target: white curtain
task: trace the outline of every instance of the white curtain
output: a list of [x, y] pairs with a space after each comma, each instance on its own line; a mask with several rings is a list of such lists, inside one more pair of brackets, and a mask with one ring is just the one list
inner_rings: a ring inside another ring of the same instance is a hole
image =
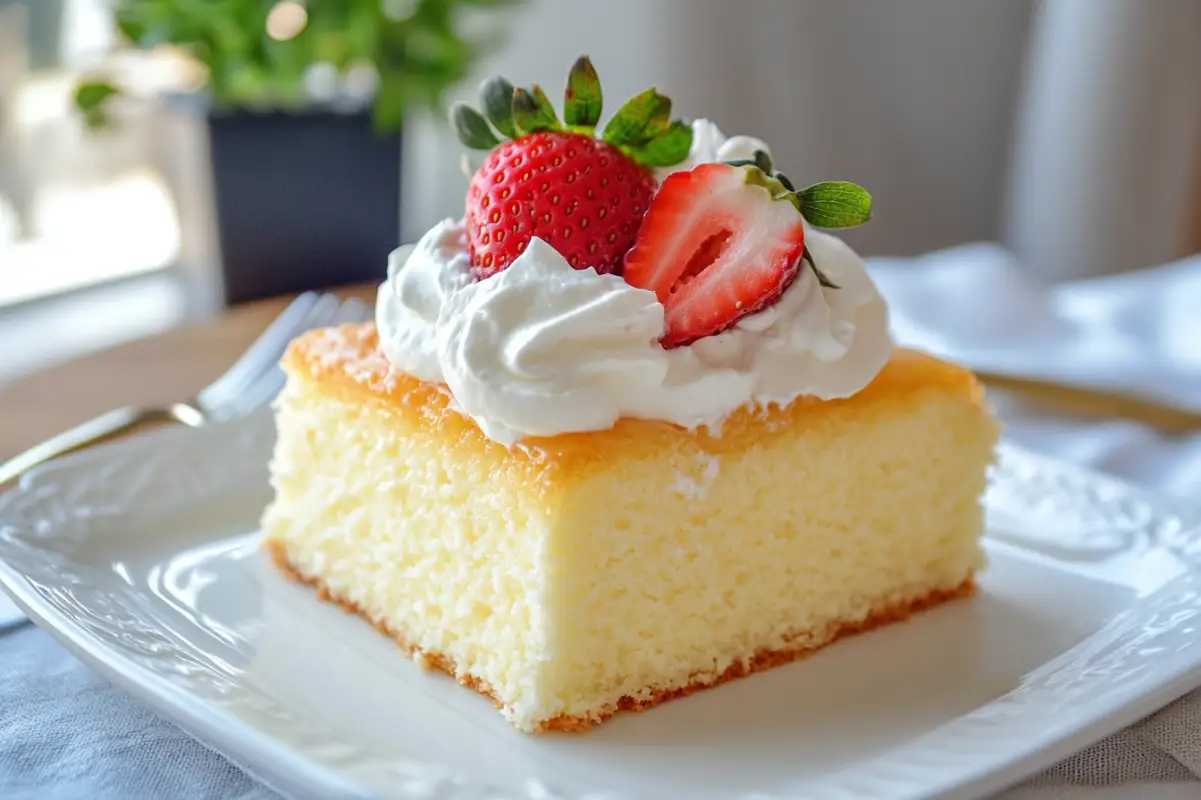
[[[1196, 245], [1198, 154], [1201, 148], [1201, 3], [1196, 0], [910, 0], [890, 4], [876, 0], [757, 0], [735, 3], [724, 0], [537, 0], [509, 19], [509, 47], [480, 70], [480, 77], [500, 71], [519, 84], [539, 81], [554, 97], [570, 64], [581, 51], [591, 55], [602, 77], [608, 111], [629, 95], [653, 83], [673, 99], [681, 116], [713, 118], [726, 132], [755, 134], [772, 144], [778, 164], [798, 182], [842, 178], [867, 185], [876, 198], [876, 219], [846, 237], [865, 254], [913, 254], [970, 240], [1004, 241], [1037, 273], [1052, 278], [1141, 266], [1174, 257]], [[466, 180], [459, 171], [460, 148], [448, 131], [425, 122], [411, 126], [406, 163], [405, 235], [412, 238], [442, 216], [460, 214]]]
[[1201, 248], [1201, 3], [1196, 0], [1046, 0], [1035, 26], [1012, 163], [1003, 238], [1036, 273], [1055, 279], [1110, 273], [1165, 263]]

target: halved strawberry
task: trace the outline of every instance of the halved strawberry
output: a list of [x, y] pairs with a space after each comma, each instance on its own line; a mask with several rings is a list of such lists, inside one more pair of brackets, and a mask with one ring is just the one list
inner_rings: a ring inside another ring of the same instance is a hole
[[802, 214], [790, 197], [776, 196], [764, 183], [765, 174], [757, 168], [714, 162], [668, 176], [653, 199], [641, 225], [633, 248], [625, 255], [623, 276], [629, 284], [654, 291], [665, 308], [666, 332], [661, 341], [664, 347], [677, 347], [726, 330], [743, 317], [772, 305], [797, 276], [805, 251], [805, 237]]

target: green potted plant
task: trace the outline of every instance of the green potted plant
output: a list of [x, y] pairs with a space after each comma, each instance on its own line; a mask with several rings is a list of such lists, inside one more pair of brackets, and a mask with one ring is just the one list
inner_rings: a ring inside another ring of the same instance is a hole
[[[183, 52], [203, 68], [206, 86], [198, 95], [174, 99], [206, 117], [225, 302], [231, 304], [288, 291], [378, 278], [382, 257], [398, 243], [400, 211], [400, 137], [406, 110], [419, 106], [440, 110], [445, 91], [468, 75], [476, 60], [498, 41], [486, 12], [515, 4], [510, 0], [115, 0], [116, 27], [129, 43], [142, 51], [167, 46]], [[121, 85], [98, 75], [76, 87], [76, 105], [90, 126], [102, 127], [110, 123], [110, 104], [121, 92]]]

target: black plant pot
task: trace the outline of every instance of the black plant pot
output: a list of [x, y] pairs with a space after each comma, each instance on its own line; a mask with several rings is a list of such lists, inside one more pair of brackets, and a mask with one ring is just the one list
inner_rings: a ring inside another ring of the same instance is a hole
[[230, 305], [292, 292], [382, 279], [387, 253], [398, 245], [400, 220], [400, 136], [374, 133], [369, 113], [231, 111], [208, 114], [215, 205], [222, 264], [224, 302]]

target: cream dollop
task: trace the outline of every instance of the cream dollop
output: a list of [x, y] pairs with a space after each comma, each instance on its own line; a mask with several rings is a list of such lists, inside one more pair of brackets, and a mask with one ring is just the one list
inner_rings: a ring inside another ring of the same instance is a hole
[[[786, 405], [801, 396], [829, 399], [850, 396], [866, 386], [885, 364], [892, 348], [886, 307], [861, 260], [841, 239], [807, 227], [806, 241], [814, 260], [838, 288], [821, 287], [812, 270], [805, 267], [775, 305], [742, 319], [728, 331], [667, 351], [657, 342], [664, 330], [664, 310], [653, 293], [592, 269], [574, 270], [553, 247], [536, 237], [507, 270], [476, 283], [470, 275], [463, 222], [448, 219], [431, 229], [413, 249], [394, 252], [377, 303], [376, 320], [383, 352], [392, 364], [422, 380], [447, 384], [459, 408], [474, 419], [487, 436], [508, 446], [528, 437], [610, 428], [621, 417], [655, 418], [690, 428], [708, 426], [715, 432], [724, 418], [742, 406]], [[747, 157], [764, 144], [745, 136], [726, 140], [711, 122], [695, 122], [692, 158], [714, 160]]]
[[451, 219], [433, 226], [413, 247], [401, 247], [391, 253], [388, 260], [387, 279], [377, 294], [376, 319], [381, 349], [390, 363], [426, 382], [444, 382], [435, 336], [440, 316], [448, 298], [474, 281], [469, 268], [469, 256], [464, 226]]
[[653, 293], [633, 288], [617, 275], [598, 275], [594, 269], [574, 270], [552, 246], [536, 237], [508, 269], [448, 297], [436, 332], [443, 377], [460, 407], [477, 421], [486, 436], [510, 444], [526, 436], [546, 436], [568, 431], [607, 429], [622, 416], [645, 412], [655, 388], [663, 384], [668, 369], [664, 350], [655, 343], [664, 331], [664, 312]]

